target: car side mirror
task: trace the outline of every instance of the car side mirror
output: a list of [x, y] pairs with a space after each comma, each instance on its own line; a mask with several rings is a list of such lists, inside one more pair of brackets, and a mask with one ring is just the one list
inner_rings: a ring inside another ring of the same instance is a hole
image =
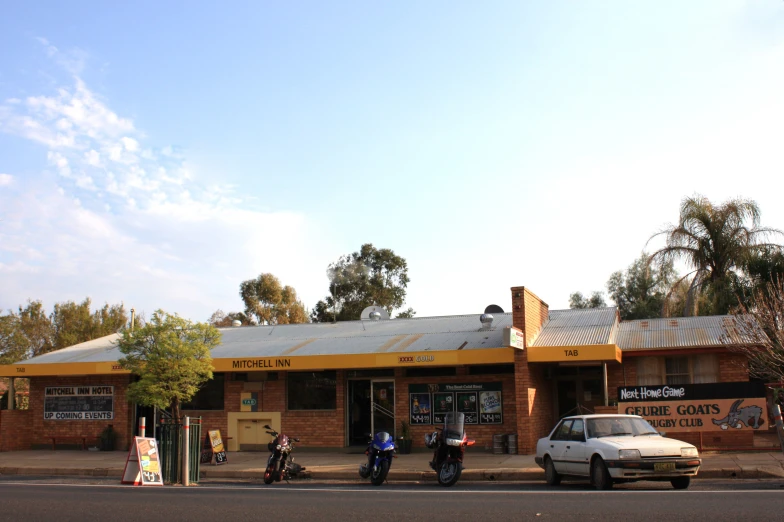
[[663, 437], [666, 437], [666, 432], [663, 431], [661, 432], [658, 433]]

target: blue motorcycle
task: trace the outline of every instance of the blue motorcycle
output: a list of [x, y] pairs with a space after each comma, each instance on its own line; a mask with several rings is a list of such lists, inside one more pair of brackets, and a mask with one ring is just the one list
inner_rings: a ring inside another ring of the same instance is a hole
[[[368, 457], [368, 462], [361, 465], [359, 469], [359, 473], [360, 477], [365, 479], [369, 477], [373, 486], [380, 486], [386, 478], [390, 468], [392, 460], [395, 456], [395, 446], [393, 438], [386, 432], [379, 432], [369, 442], [368, 447], [365, 453]], [[367, 438], [371, 439], [369, 433]]]

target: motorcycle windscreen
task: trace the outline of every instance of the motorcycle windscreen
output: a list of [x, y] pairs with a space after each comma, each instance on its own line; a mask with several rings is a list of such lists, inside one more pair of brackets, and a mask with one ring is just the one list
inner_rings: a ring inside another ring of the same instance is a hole
[[449, 412], [445, 414], [444, 437], [447, 438], [461, 439], [464, 432], [464, 414], [459, 412]]
[[287, 435], [281, 434], [278, 439], [278, 444], [279, 444], [284, 447], [288, 445], [289, 443], [289, 439]]

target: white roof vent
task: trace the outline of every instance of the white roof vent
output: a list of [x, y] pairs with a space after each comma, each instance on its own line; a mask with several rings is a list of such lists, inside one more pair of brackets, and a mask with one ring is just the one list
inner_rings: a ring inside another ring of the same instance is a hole
[[369, 306], [364, 309], [361, 313], [360, 318], [362, 320], [386, 320], [390, 319], [388, 312], [383, 307], [377, 306]]
[[236, 320], [236, 319], [232, 321], [232, 326], [235, 327], [240, 327], [242, 324], [240, 320]]
[[491, 328], [494, 319], [493, 315], [492, 315], [488, 313], [485, 313], [480, 316], [480, 321], [482, 324], [482, 329], [486, 330]]

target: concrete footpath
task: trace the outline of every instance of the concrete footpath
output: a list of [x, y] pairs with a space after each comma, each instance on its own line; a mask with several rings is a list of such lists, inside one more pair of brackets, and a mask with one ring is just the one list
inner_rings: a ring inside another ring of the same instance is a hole
[[[51, 476], [115, 477], [120, 480], [128, 452], [106, 452], [75, 450], [35, 450], [0, 453], [0, 475]], [[784, 455], [780, 452], [749, 452], [745, 453], [706, 453], [702, 455], [703, 464], [698, 478], [734, 478], [739, 479], [784, 478]], [[509, 481], [544, 480], [544, 472], [535, 464], [533, 455], [499, 455], [477, 451], [467, 453], [464, 463], [465, 467], [461, 481]], [[295, 450], [295, 461], [306, 468], [305, 478], [322, 481], [340, 480], [359, 481], [358, 468], [365, 458], [364, 454], [310, 449]], [[225, 465], [201, 465], [201, 481], [207, 483], [211, 480], [234, 479], [254, 480], [262, 477], [268, 453], [254, 452], [230, 452]], [[406, 455], [398, 455], [387, 478], [391, 481], [435, 481], [435, 473], [429, 470], [428, 462], [432, 456], [432, 452], [416, 452]]]

